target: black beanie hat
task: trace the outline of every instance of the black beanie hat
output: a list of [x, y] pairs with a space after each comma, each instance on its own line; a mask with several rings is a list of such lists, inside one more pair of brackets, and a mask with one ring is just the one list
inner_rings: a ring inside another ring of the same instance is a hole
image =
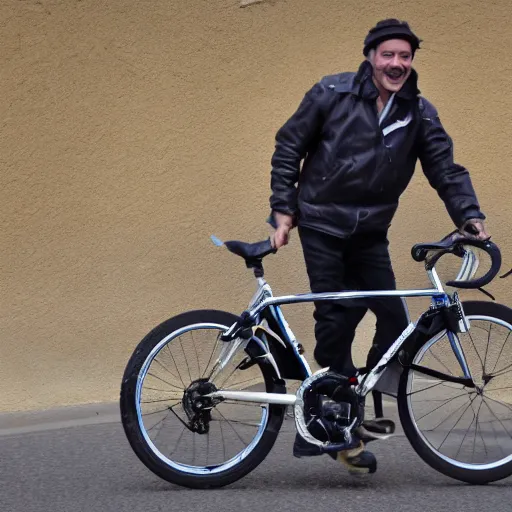
[[369, 52], [383, 42], [390, 39], [403, 39], [408, 41], [411, 45], [413, 55], [418, 48], [419, 50], [421, 40], [414, 34], [407, 23], [396, 19], [387, 19], [378, 22], [377, 25], [370, 30], [364, 41], [363, 55], [368, 56]]

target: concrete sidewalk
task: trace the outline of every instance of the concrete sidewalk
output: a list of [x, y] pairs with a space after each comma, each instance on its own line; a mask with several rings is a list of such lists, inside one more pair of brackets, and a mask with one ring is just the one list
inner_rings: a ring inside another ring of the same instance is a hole
[[0, 437], [4, 436], [59, 429], [63, 428], [98, 424], [113, 423], [120, 423], [120, 417], [119, 404], [116, 402], [111, 403], [89, 404], [56, 408], [44, 410], [7, 413], [0, 413]]

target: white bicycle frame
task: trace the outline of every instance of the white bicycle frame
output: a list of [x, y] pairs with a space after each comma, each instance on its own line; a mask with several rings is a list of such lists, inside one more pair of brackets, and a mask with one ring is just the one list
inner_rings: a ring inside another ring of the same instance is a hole
[[[318, 301], [337, 301], [347, 299], [398, 297], [402, 298], [417, 297], [432, 297], [434, 304], [438, 306], [449, 305], [450, 299], [434, 267], [426, 272], [434, 288], [429, 289], [374, 291], [351, 291], [327, 293], [311, 293], [274, 297], [269, 284], [262, 278], [258, 278], [258, 289], [250, 302], [248, 311], [250, 319], [257, 322], [260, 313], [269, 306], [277, 306], [285, 330], [296, 350], [298, 346], [296, 339], [284, 318], [278, 306], [282, 305]], [[359, 383], [355, 389], [357, 394], [364, 397], [373, 389], [383, 374], [383, 370], [416, 328], [418, 322], [411, 322], [389, 348], [374, 368], [367, 374], [359, 376]], [[298, 399], [297, 395], [247, 391], [219, 390], [205, 396], [215, 399], [295, 406]], [[228, 364], [237, 351], [244, 348], [249, 341], [241, 338], [236, 338], [232, 341], [226, 342], [214, 366], [210, 380]], [[448, 331], [449, 340], [456, 357], [466, 378], [472, 379], [463, 349], [456, 333]], [[459, 274], [469, 280], [475, 273], [478, 266], [478, 259], [470, 249], [464, 256]], [[321, 369], [313, 375], [304, 357], [297, 352], [296, 353], [303, 363], [308, 375], [307, 379], [303, 382], [303, 387], [328, 369]], [[257, 342], [264, 351], [264, 355], [274, 367], [280, 377], [279, 369], [269, 349], [256, 336], [250, 339]], [[470, 326], [464, 316], [459, 323], [459, 330], [466, 333]], [[224, 335], [230, 335], [236, 327], [234, 323]]]

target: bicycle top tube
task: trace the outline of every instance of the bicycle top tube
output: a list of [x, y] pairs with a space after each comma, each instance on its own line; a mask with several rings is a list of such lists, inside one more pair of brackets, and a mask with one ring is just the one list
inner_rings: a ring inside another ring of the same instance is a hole
[[266, 298], [257, 305], [249, 310], [249, 314], [251, 318], [255, 317], [263, 310], [269, 306], [310, 302], [317, 301], [330, 301], [348, 299], [378, 298], [393, 297], [425, 297], [444, 296], [445, 293], [441, 287], [434, 289], [400, 290], [364, 291], [349, 291], [318, 293], [308, 293]]

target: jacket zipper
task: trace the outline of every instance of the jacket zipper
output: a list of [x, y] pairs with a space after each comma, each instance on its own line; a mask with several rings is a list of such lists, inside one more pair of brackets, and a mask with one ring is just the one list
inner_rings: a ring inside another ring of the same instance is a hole
[[392, 107], [393, 102], [394, 98], [394, 93], [388, 102], [380, 117], [378, 113], [376, 101], [374, 103], [374, 108], [375, 118], [377, 122], [377, 129], [380, 133], [381, 143], [388, 161], [388, 163], [392, 163], [392, 159], [387, 146], [385, 140], [383, 132], [380, 125], [384, 122]]

